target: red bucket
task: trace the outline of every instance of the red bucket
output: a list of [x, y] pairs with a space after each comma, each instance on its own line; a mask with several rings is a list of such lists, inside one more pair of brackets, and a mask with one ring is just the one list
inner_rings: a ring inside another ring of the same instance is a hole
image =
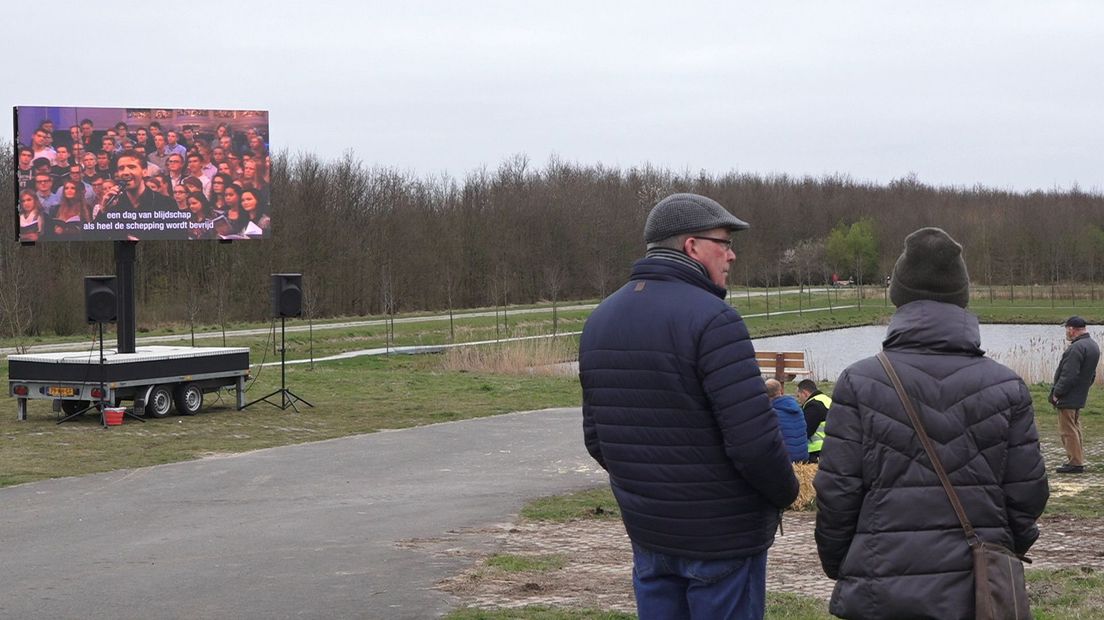
[[123, 424], [125, 408], [115, 408], [109, 407], [103, 409], [104, 420], [105, 424], [109, 426], [119, 425]]

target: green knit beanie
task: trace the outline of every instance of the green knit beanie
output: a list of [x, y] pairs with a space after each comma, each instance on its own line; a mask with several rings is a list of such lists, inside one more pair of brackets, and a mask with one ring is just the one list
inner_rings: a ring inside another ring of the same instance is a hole
[[889, 289], [890, 299], [894, 305], [899, 307], [910, 302], [925, 299], [954, 304], [965, 308], [969, 301], [969, 278], [962, 254], [962, 247], [941, 228], [930, 227], [917, 230], [906, 237], [904, 250], [895, 264]]

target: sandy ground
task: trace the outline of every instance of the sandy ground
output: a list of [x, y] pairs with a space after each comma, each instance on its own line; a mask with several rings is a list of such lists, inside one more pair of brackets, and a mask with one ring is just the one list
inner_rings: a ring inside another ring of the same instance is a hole
[[[411, 541], [406, 544], [434, 553], [470, 556], [471, 568], [440, 583], [439, 587], [457, 597], [459, 606], [486, 608], [515, 608], [529, 605], [635, 611], [631, 582], [631, 549], [620, 520], [580, 520], [564, 523], [504, 523], [480, 530], [452, 533], [440, 539]], [[799, 593], [828, 601], [834, 583], [821, 573], [813, 539], [814, 512], [787, 512], [784, 517], [784, 535], [778, 537], [768, 556], [768, 591]], [[1082, 519], [1059, 517], [1040, 521], [1041, 537], [1029, 554], [1034, 562], [1029, 568], [1088, 567], [1104, 570], [1104, 518]], [[567, 559], [564, 568], [543, 573], [507, 572], [484, 566], [483, 561], [492, 553], [539, 556], [560, 555]], [[1077, 484], [1104, 484], [1104, 473], [1075, 478]]]

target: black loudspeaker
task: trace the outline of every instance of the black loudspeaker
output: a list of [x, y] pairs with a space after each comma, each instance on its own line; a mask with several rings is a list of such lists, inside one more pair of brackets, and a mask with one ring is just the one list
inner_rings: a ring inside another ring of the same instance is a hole
[[117, 276], [88, 276], [84, 278], [85, 290], [85, 296], [86, 318], [88, 323], [114, 323], [117, 319]]
[[271, 295], [273, 316], [278, 318], [289, 317], [298, 317], [302, 315], [302, 274], [271, 274]]

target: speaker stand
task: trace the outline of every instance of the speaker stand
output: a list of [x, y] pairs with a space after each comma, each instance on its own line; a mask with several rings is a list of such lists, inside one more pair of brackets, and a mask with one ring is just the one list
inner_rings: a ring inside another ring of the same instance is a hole
[[[296, 401], [301, 402], [313, 408], [313, 405], [301, 397], [295, 394], [286, 387], [286, 349], [285, 344], [286, 340], [285, 327], [286, 318], [281, 316], [281, 344], [280, 348], [281, 380], [281, 388], [248, 403], [241, 407], [241, 410], [262, 401], [286, 411], [289, 406], [299, 414], [299, 411], [296, 405]], [[268, 399], [280, 394], [281, 398], [279, 404]]]
[[[98, 322], [99, 350], [99, 388], [101, 396], [96, 402], [92, 402], [86, 407], [59, 420], [57, 424], [66, 422], [80, 416], [94, 408], [98, 409], [100, 413], [100, 422], [103, 428], [107, 428], [106, 420], [104, 411], [106, 403], [103, 399], [103, 395], [106, 394], [104, 379], [104, 368], [105, 362], [104, 351], [103, 322]], [[124, 410], [124, 416], [129, 417], [144, 423], [146, 420]]]

